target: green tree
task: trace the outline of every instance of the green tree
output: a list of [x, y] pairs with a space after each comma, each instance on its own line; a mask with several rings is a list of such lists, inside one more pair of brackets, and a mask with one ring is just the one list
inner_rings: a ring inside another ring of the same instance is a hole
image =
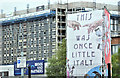
[[115, 78], [120, 78], [120, 49], [119, 47], [118, 53], [113, 54], [112, 57], [112, 77]]
[[51, 57], [53, 58], [49, 58], [48, 61], [49, 64], [47, 68], [46, 69], [46, 73], [48, 77], [49, 78], [54, 78], [52, 77], [59, 78], [65, 78], [66, 76], [66, 41], [64, 38], [62, 41], [62, 45], [61, 43], [60, 46], [59, 45], [57, 52], [56, 50], [56, 54]]

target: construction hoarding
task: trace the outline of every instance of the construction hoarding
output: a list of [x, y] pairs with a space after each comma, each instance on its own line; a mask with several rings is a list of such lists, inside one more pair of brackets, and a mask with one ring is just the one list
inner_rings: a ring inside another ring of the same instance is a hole
[[[26, 61], [26, 68], [24, 68], [24, 74], [27, 75], [28, 75], [28, 68], [30, 65], [31, 69], [31, 73], [32, 75], [39, 74], [44, 74], [44, 60], [33, 60], [31, 61]], [[17, 62], [15, 62], [14, 65], [14, 75], [16, 76], [17, 75], [21, 75], [21, 68], [17, 68]]]
[[103, 10], [94, 10], [96, 11], [85, 12], [72, 14], [68, 14], [67, 17], [67, 65], [67, 76], [68, 78], [72, 76], [97, 76], [95, 75], [100, 76], [102, 75], [102, 47], [103, 25]]

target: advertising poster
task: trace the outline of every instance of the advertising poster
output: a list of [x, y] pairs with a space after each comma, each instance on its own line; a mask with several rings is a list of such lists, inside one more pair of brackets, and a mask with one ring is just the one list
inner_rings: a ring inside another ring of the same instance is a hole
[[104, 10], [105, 14], [104, 18], [105, 22], [104, 24], [105, 26], [105, 46], [104, 50], [105, 54], [105, 61], [106, 65], [107, 63], [111, 63], [111, 37], [110, 33], [111, 35], [110, 30], [111, 32], [110, 27], [110, 16], [109, 12], [105, 9]]
[[66, 63], [67, 69], [67, 78], [76, 77], [80, 77], [80, 76], [84, 77], [88, 76], [86, 77], [92, 76], [101, 77], [102, 73], [102, 36], [103, 18], [103, 11], [101, 10], [96, 10], [94, 11], [86, 12], [70, 14], [67, 15], [67, 65]]
[[[104, 35], [104, 51], [105, 65], [107, 66], [108, 63], [111, 63], [111, 36], [110, 23], [110, 15], [108, 11], [106, 10], [108, 9], [104, 9], [104, 29], [105, 27], [104, 32], [105, 32]], [[108, 76], [108, 67], [106, 67], [105, 74], [105, 76]], [[112, 68], [111, 67], [111, 69], [112, 69]]]
[[[44, 74], [44, 60], [34, 60], [32, 61], [27, 61], [26, 64], [26, 68], [24, 68], [24, 74], [27, 75], [28, 75], [28, 67], [31, 66], [31, 73], [32, 75], [37, 74]], [[15, 61], [14, 66], [14, 75], [21, 75], [21, 68], [17, 68], [17, 63]]]

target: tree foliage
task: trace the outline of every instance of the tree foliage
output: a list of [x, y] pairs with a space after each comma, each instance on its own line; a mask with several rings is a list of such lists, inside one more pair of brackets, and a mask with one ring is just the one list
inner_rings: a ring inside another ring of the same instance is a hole
[[112, 74], [113, 78], [120, 78], [120, 49], [119, 47], [118, 53], [113, 54], [112, 57]]
[[59, 78], [65, 78], [66, 76], [66, 41], [64, 38], [62, 41], [62, 45], [61, 43], [57, 51], [56, 50], [56, 54], [51, 57], [53, 58], [49, 58], [48, 61], [49, 64], [47, 68], [46, 69], [46, 73], [48, 77], [49, 78], [54, 78], [52, 77]]

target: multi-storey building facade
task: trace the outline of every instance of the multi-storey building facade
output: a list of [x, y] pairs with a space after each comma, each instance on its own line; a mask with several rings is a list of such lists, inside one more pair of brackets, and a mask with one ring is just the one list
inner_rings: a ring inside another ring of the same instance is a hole
[[[37, 10], [39, 14], [41, 12], [43, 11], [39, 11], [38, 6], [37, 8], [21, 11], [16, 12], [12, 15], [16, 15], [11, 18], [14, 18], [19, 15], [19, 18], [17, 22], [16, 20], [18, 19], [11, 20], [7, 22], [4, 20], [9, 20], [9, 17], [8, 19], [4, 18], [4, 19], [1, 24], [2, 24], [0, 27], [0, 36], [1, 34], [0, 41], [0, 58], [2, 59], [0, 64], [10, 64], [14, 63], [17, 59], [16, 58], [21, 56], [21, 52], [23, 52], [23, 56], [27, 56], [27, 60], [45, 60], [49, 57], [51, 57], [54, 53], [59, 44], [57, 43], [61, 43], [63, 38], [66, 38], [66, 14], [68, 13], [72, 13], [90, 11], [95, 9], [102, 10], [105, 5], [111, 13], [112, 10], [111, 19], [111, 28], [112, 46], [112, 54], [116, 52], [119, 47], [120, 41], [120, 26], [118, 20], [119, 20], [119, 16], [118, 14], [112, 15], [115, 13], [113, 12], [118, 12], [117, 6], [113, 5], [102, 4], [98, 3], [86, 2], [74, 2], [76, 3], [62, 4], [57, 4], [49, 5], [49, 9], [55, 13], [48, 12], [50, 13], [45, 13], [41, 15], [35, 16], [34, 14]], [[33, 13], [33, 14], [30, 18], [29, 16], [27, 17], [21, 18], [20, 14], [21, 15], [25, 15], [27, 13]], [[44, 10], [48, 9], [48, 6], [47, 6], [42, 10]]]
[[[13, 64], [17, 59], [17, 57], [22, 57], [21, 52], [23, 52], [23, 57], [24, 55], [27, 59], [28, 60], [45, 60], [48, 58], [46, 57], [51, 57], [54, 49], [55, 49], [56, 42], [56, 38], [54, 34], [56, 34], [56, 28], [55, 30], [56, 25], [54, 19], [55, 21], [54, 13], [50, 13], [53, 11], [49, 11], [49, 13], [45, 13], [37, 15], [34, 15], [30, 17], [29, 16], [25, 17], [19, 17], [16, 19], [9, 19], [11, 20], [6, 19], [6, 20], [2, 22], [2, 28], [1, 26], [2, 32], [2, 63], [5, 64]], [[12, 18], [14, 18], [13, 16]]]
[[119, 23], [120, 19], [120, 16], [118, 15], [111, 15], [111, 40], [112, 38], [111, 43], [111, 54], [117, 53], [119, 48], [120, 48], [120, 21]]

